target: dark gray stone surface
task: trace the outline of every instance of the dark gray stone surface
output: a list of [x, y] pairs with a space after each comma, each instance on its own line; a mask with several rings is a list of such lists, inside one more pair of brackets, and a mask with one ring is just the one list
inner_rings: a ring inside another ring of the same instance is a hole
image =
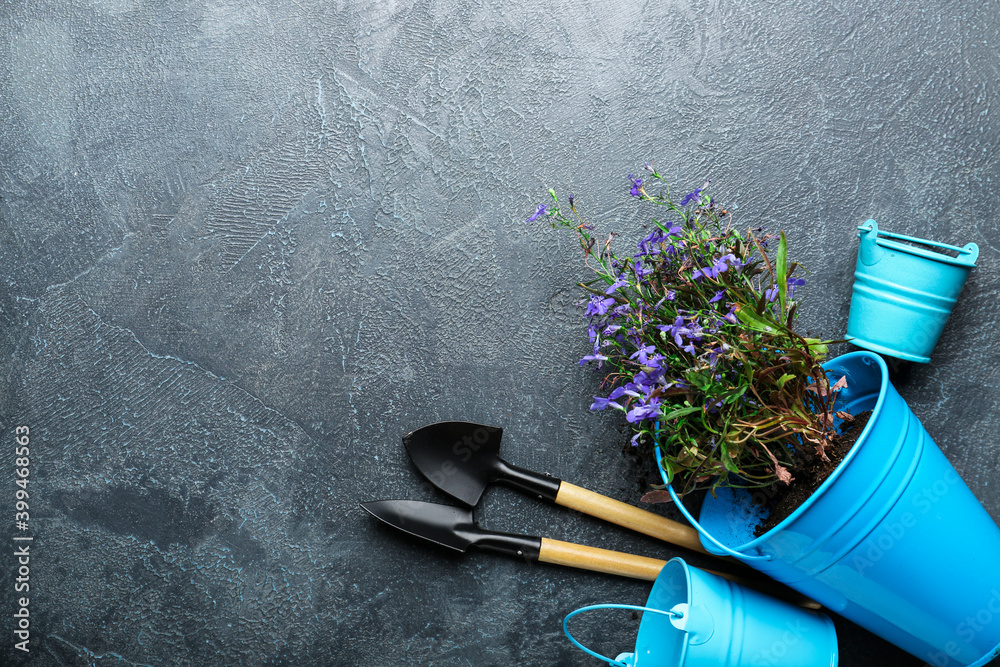
[[[715, 194], [743, 221], [788, 230], [796, 257], [813, 271], [802, 323], [821, 336], [844, 334], [858, 223], [873, 216], [887, 229], [982, 248], [982, 256], [931, 365], [907, 369], [898, 380], [900, 391], [994, 518], [1000, 518], [996, 335], [1000, 224], [992, 208], [1000, 189], [995, 115], [1000, 17], [992, 3], [589, 2], [183, 2], [93, 0], [2, 4], [0, 14], [0, 322], [3, 497], [13, 497], [13, 427], [29, 424], [32, 438], [32, 665], [199, 665], [592, 664], [561, 636], [562, 615], [595, 601], [643, 602], [647, 584], [484, 556], [451, 557], [382, 529], [358, 509], [358, 500], [398, 497], [440, 500], [418, 478], [401, 448], [400, 435], [425, 422], [454, 417], [504, 425], [507, 459], [636, 503], [640, 492], [617, 421], [586, 411], [597, 380], [575, 363], [588, 347], [572, 284], [584, 271], [570, 240], [525, 219], [553, 185], [607, 228], [634, 235], [642, 223], [628, 201], [626, 176], [650, 159], [685, 189], [713, 177]], [[669, 558], [680, 551], [498, 489], [489, 491], [478, 514], [485, 525]], [[849, 623], [839, 622], [843, 666], [921, 664]], [[631, 648], [633, 623], [589, 625], [594, 645], [610, 653]], [[3, 616], [10, 620], [14, 559], [3, 558]], [[0, 662], [16, 658], [5, 629]]]

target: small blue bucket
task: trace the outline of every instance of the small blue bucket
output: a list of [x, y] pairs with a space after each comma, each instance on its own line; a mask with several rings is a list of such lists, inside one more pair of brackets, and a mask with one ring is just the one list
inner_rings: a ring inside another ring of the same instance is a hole
[[[860, 241], [847, 332], [848, 339], [857, 346], [904, 360], [927, 363], [966, 280], [978, 257], [978, 245], [970, 243], [961, 248], [940, 243], [880, 231], [875, 220], [870, 219], [858, 228]], [[956, 258], [928, 248], [941, 248], [957, 253]]]
[[[689, 566], [682, 559], [674, 558], [666, 564], [655, 581], [645, 606], [606, 604], [586, 606], [571, 613], [564, 618], [563, 629], [572, 643], [590, 655], [617, 667], [764, 667], [772, 665], [794, 665], [798, 667], [837, 667], [839, 653], [834, 625], [827, 616], [780, 601], [717, 576]], [[569, 633], [568, 623], [571, 618], [586, 611], [609, 608], [643, 611], [634, 653], [620, 653], [614, 660], [586, 648]]]
[[699, 531], [703, 545], [712, 553], [732, 555], [936, 667], [981, 667], [1000, 654], [1000, 530], [981, 505], [888, 380], [886, 363], [872, 352], [860, 351], [839, 357], [823, 365], [832, 381], [846, 378], [847, 386], [838, 396], [836, 408], [854, 414], [872, 409], [871, 417], [851, 451], [815, 493], [792, 514], [759, 538], [752, 534], [761, 512], [748, 491], [726, 488], [705, 497], [698, 524], [667, 485], [680, 510]]

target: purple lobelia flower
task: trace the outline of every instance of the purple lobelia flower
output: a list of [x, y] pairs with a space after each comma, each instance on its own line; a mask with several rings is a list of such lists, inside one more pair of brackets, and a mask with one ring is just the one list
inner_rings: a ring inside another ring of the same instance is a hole
[[649, 360], [651, 364], [655, 364], [655, 368], [652, 366], [647, 366], [635, 376], [634, 381], [635, 385], [649, 390], [645, 393], [651, 393], [656, 387], [664, 384], [666, 371], [659, 364], [666, 358], [661, 355], [657, 355]]
[[598, 368], [602, 367], [603, 361], [608, 361], [608, 357], [596, 353], [584, 356], [580, 361], [578, 365], [582, 366], [583, 365], [591, 361], [598, 361]]
[[681, 315], [676, 315], [673, 325], [660, 325], [659, 327], [661, 331], [673, 337], [675, 342], [678, 346], [682, 346], [683, 342], [681, 338], [681, 334], [684, 330], [684, 317]]
[[700, 283], [704, 278], [716, 279], [719, 275], [714, 263], [712, 266], [695, 269], [692, 273], [692, 279]]
[[699, 322], [699, 316], [695, 316], [689, 323], [686, 331], [684, 335], [689, 340], [697, 342], [702, 342], [704, 329]]
[[796, 287], [804, 285], [806, 281], [804, 279], [796, 278], [790, 278], [787, 280], [788, 290], [788, 295], [790, 299], [794, 298], [794, 294]]
[[594, 294], [589, 301], [584, 314], [588, 316], [601, 315], [605, 315], [607, 312], [609, 307], [615, 303], [615, 299], [610, 297], [604, 298]]
[[636, 197], [640, 196], [641, 192], [640, 192], [642, 185], [642, 178], [636, 178], [631, 174], [629, 174], [629, 178], [632, 183], [632, 186], [630, 192], [631, 196]]
[[[661, 363], [667, 359], [664, 355], [658, 353], [648, 358], [644, 367], [646, 372], [652, 377], [658, 375], [662, 376], [662, 372], [665, 372]], [[658, 374], [657, 371], [663, 371]]]
[[702, 189], [698, 188], [684, 196], [679, 203], [680, 206], [687, 206], [691, 201], [695, 200], [700, 196]]
[[661, 249], [668, 254], [673, 254], [677, 251], [672, 242], [668, 244], [666, 242], [681, 235], [681, 228], [676, 225], [667, 230], [656, 229], [636, 243], [640, 253], [634, 255], [634, 258], [652, 258], [661, 253]]
[[739, 269], [742, 265], [741, 261], [734, 255], [731, 253], [723, 256], [718, 259], [713, 266], [717, 273], [723, 273], [729, 268]]
[[643, 346], [641, 345], [636, 352], [631, 355], [628, 359], [638, 359], [638, 363], [642, 365], [648, 365], [648, 355], [655, 352], [656, 348], [652, 345], [647, 345]]
[[742, 267], [742, 262], [734, 255], [730, 253], [723, 256], [718, 259], [713, 261], [712, 266], [700, 268], [692, 272], [692, 278], [696, 281], [700, 282], [705, 277], [717, 279], [720, 274], [726, 271], [730, 268], [738, 269]]
[[693, 201], [697, 200], [703, 191], [713, 181], [709, 179], [704, 182], [702, 186], [684, 196], [678, 205], [682, 206], [686, 206]]
[[633, 257], [639, 258], [656, 255], [659, 252], [655, 245], [663, 242], [666, 237], [658, 228], [636, 243], [639, 253]]
[[645, 283], [645, 278], [654, 272], [653, 268], [648, 268], [639, 263], [634, 266], [634, 272], [638, 280]]
[[611, 407], [622, 410], [626, 409], [616, 400], [625, 395], [625, 391], [624, 387], [618, 387], [610, 393], [607, 398], [594, 396], [594, 400], [590, 408], [591, 411], [598, 411]]
[[631, 423], [636, 423], [645, 420], [658, 418], [660, 415], [660, 408], [661, 402], [659, 398], [651, 398], [648, 402], [642, 403], [630, 409], [626, 415], [626, 419]]
[[604, 294], [610, 295], [616, 292], [619, 288], [629, 285], [628, 281], [622, 273], [606, 290]]
[[614, 317], [626, 317], [632, 314], [633, 310], [631, 304], [626, 303], [615, 307], [612, 312]]
[[537, 220], [540, 216], [546, 212], [547, 206], [545, 205], [539, 205], [535, 213], [530, 216], [527, 220], [527, 222], [533, 222]]

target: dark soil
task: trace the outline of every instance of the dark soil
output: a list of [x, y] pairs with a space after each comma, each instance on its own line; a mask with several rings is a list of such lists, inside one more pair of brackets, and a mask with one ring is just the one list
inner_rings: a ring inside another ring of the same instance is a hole
[[761, 521], [755, 529], [755, 536], [761, 536], [790, 515], [807, 500], [832, 473], [853, 447], [871, 416], [871, 410], [858, 414], [852, 421], [845, 424], [845, 430], [835, 437], [831, 447], [826, 450], [830, 461], [824, 461], [817, 457], [803, 467], [792, 471], [794, 479], [790, 486], [780, 485], [765, 491], [770, 497], [766, 505], [771, 510], [767, 518]]
[[662, 481], [656, 461], [654, 444], [647, 438], [640, 439], [638, 446], [632, 446], [630, 438], [632, 433], [627, 429], [623, 429], [624, 435], [623, 443], [621, 448], [624, 455], [633, 461], [637, 475], [637, 489], [641, 494], [650, 491], [653, 484], [662, 485]]

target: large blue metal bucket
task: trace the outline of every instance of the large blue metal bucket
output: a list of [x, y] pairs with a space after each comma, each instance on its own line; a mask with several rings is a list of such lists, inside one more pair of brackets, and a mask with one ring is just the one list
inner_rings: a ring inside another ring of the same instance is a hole
[[873, 414], [853, 449], [824, 483], [799, 509], [758, 539], [752, 534], [760, 513], [749, 492], [727, 488], [703, 501], [699, 525], [679, 502], [678, 507], [698, 529], [704, 546], [713, 553], [733, 555], [936, 667], [982, 666], [1000, 654], [1000, 531], [890, 383], [885, 363], [878, 355], [863, 351], [840, 356], [824, 365], [832, 381], [846, 376], [847, 387], [838, 397], [837, 408], [855, 414], [872, 409]]
[[[667, 563], [656, 579], [645, 606], [605, 604], [584, 607], [569, 614], [564, 621], [564, 631], [574, 644], [589, 654], [617, 667], [762, 667], [782, 665], [801, 667], [837, 667], [839, 653], [834, 625], [828, 617], [772, 598], [707, 572], [688, 566], [682, 559], [676, 558]], [[608, 608], [620, 608], [644, 611], [633, 652], [619, 654], [614, 660], [598, 654], [579, 643], [568, 631], [568, 620], [581, 612]]]
[[[978, 258], [978, 246], [972, 242], [961, 248], [940, 243], [880, 231], [875, 220], [869, 220], [858, 228], [860, 241], [847, 332], [847, 336], [853, 344], [877, 352], [909, 361], [927, 363], [970, 271]], [[927, 247], [946, 249], [957, 253], [956, 257], [932, 250]]]

